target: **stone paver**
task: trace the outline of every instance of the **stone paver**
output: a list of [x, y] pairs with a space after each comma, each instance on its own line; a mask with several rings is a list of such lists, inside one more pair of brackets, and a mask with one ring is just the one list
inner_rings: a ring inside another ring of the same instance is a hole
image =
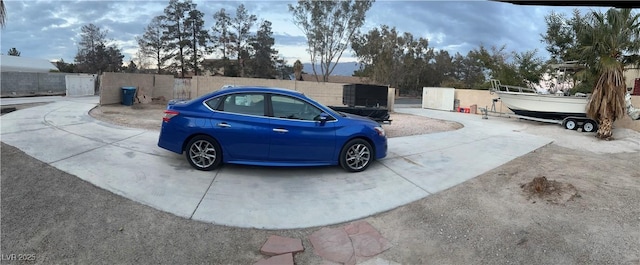
[[358, 265], [400, 265], [400, 263], [395, 262], [376, 257], [377, 258], [370, 259], [362, 263], [358, 263]]
[[270, 256], [275, 256], [288, 253], [295, 253], [304, 251], [301, 239], [289, 238], [275, 235], [271, 235], [267, 240], [260, 250], [262, 254]]
[[344, 264], [350, 264], [352, 265], [356, 263], [353, 247], [349, 236], [343, 228], [323, 228], [309, 235], [309, 240], [313, 246], [315, 254], [327, 260]]
[[345, 230], [351, 239], [357, 263], [367, 260], [374, 256], [379, 254], [391, 247], [391, 245], [387, 239], [383, 237], [375, 228], [365, 221], [358, 221], [345, 226]]
[[323, 228], [313, 233], [308, 237], [313, 246], [315, 254], [325, 259], [325, 264], [333, 264], [333, 262], [341, 264], [358, 264], [367, 261], [391, 247], [389, 241], [380, 234], [375, 228], [365, 221], [358, 221], [349, 224], [343, 227], [335, 228]]
[[255, 263], [254, 265], [294, 265], [293, 254], [289, 253], [285, 254], [279, 255], [264, 259], [262, 259]]

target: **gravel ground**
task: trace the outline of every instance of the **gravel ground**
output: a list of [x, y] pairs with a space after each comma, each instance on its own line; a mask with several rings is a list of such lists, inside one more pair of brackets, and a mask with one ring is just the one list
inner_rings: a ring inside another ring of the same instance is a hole
[[[124, 126], [152, 130], [160, 130], [163, 111], [166, 107], [166, 103], [161, 102], [157, 103], [143, 105], [125, 106], [118, 104], [99, 106], [91, 110], [90, 115], [99, 120]], [[463, 126], [457, 122], [439, 120], [426, 118], [413, 115], [390, 112], [391, 124], [383, 124], [386, 133], [389, 138], [439, 132], [459, 129]]]
[[[393, 210], [364, 219], [380, 231], [392, 244], [392, 248], [377, 256], [382, 259], [404, 264], [640, 264], [640, 152], [608, 149], [601, 153], [584, 147], [589, 146], [634, 144], [638, 142], [625, 140], [593, 144], [573, 138], [565, 146], [550, 144], [457, 186]], [[295, 255], [295, 264], [327, 264], [314, 254], [307, 236], [320, 228], [273, 231], [235, 228], [203, 223], [174, 216], [137, 203], [108, 192], [32, 158], [17, 149], [1, 143], [1, 224], [0, 249], [5, 264], [252, 264], [261, 258], [259, 248], [271, 234], [302, 238], [305, 251]], [[561, 184], [574, 187], [572, 195], [559, 200], [531, 193], [525, 186], [534, 178], [542, 176]], [[534, 124], [528, 131], [548, 133], [549, 127]], [[6, 257], [18, 257], [19, 253], [33, 261], [8, 261]], [[638, 133], [628, 133], [627, 139], [640, 139]], [[392, 126], [400, 124], [400, 118], [394, 118]]]

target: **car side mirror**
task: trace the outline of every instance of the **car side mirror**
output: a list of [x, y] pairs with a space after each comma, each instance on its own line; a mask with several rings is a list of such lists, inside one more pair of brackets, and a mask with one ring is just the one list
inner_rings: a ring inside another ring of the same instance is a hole
[[329, 115], [325, 113], [321, 113], [319, 116], [319, 121], [321, 125], [323, 125], [327, 122]]

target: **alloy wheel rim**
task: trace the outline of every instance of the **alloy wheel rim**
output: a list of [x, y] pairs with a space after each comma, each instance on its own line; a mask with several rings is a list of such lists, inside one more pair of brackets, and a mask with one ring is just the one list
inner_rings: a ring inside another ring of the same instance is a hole
[[199, 140], [192, 144], [189, 150], [189, 156], [192, 162], [197, 166], [201, 168], [205, 168], [211, 166], [216, 161], [217, 155], [215, 148], [210, 142], [203, 140]]
[[369, 163], [370, 159], [370, 153], [369, 149], [366, 145], [362, 144], [357, 144], [351, 146], [347, 151], [346, 158], [346, 162], [348, 167], [355, 170], [359, 170], [365, 167]]

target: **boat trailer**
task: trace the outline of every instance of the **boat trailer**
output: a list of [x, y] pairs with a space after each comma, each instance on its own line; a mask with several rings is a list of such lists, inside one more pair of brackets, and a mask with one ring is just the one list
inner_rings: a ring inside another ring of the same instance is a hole
[[582, 132], [594, 132], [598, 130], [599, 124], [594, 120], [586, 117], [574, 116], [568, 116], [561, 119], [549, 119], [539, 118], [509, 113], [497, 112], [495, 109], [495, 103], [498, 99], [494, 99], [492, 108], [490, 111], [487, 107], [483, 108], [480, 108], [482, 115], [482, 119], [488, 119], [489, 113], [495, 114], [499, 117], [505, 117], [510, 118], [512, 117], [527, 120], [549, 123], [558, 124], [569, 130], [577, 130], [580, 128]]

